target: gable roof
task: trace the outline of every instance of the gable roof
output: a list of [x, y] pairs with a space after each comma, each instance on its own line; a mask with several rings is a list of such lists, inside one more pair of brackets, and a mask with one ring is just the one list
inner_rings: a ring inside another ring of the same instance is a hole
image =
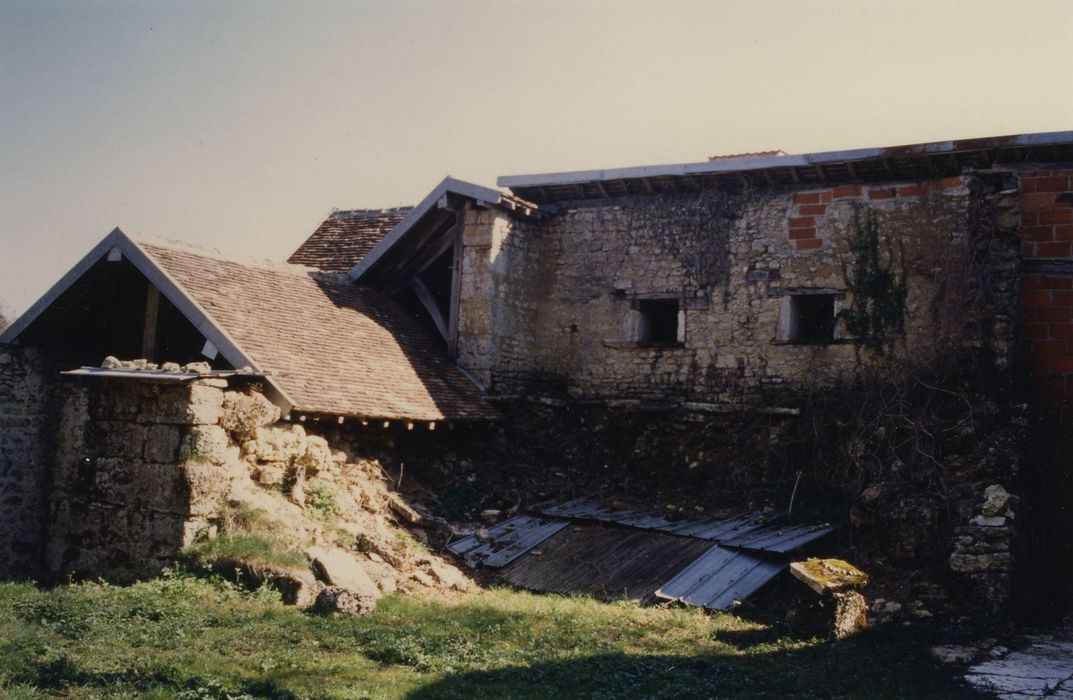
[[223, 259], [210, 254], [133, 240], [116, 228], [0, 337], [0, 342], [11, 342], [97, 261], [116, 250], [134, 264], [219, 351], [231, 365], [266, 373], [273, 398], [287, 410], [305, 413], [402, 420], [441, 421], [493, 420], [499, 417], [477, 387], [447, 358], [432, 340], [403, 309], [371, 290], [357, 286], [344, 277], [335, 277], [297, 265], [262, 266]]
[[478, 206], [497, 205], [526, 213], [530, 213], [537, 208], [532, 203], [521, 200], [508, 193], [456, 179], [449, 176], [441, 181], [420, 203], [413, 207], [399, 223], [362, 259], [349, 272], [350, 277], [359, 281], [389, 251], [397, 244], [429, 213], [448, 205], [448, 195], [453, 195], [475, 201]]
[[414, 207], [400, 207], [388, 209], [367, 209], [335, 211], [293, 252], [286, 262], [317, 268], [329, 272], [346, 272], [364, 258]]

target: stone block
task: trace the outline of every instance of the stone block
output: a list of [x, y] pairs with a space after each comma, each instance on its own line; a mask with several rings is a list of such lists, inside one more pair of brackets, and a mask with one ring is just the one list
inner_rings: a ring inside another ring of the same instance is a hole
[[246, 451], [255, 456], [258, 461], [268, 462], [289, 463], [305, 453], [307, 445], [307, 439], [304, 428], [293, 424], [285, 427], [260, 427], [255, 430], [251, 444], [247, 444]]
[[182, 465], [182, 469], [189, 491], [188, 507], [191, 516], [206, 516], [216, 513], [222, 501], [226, 499], [231, 487], [231, 472], [209, 463], [198, 463], [188, 462]]
[[1001, 485], [995, 484], [986, 488], [984, 494], [985, 500], [981, 508], [981, 514], [985, 517], [991, 518], [1001, 516], [1006, 512], [1010, 499], [1010, 494]]
[[271, 425], [280, 419], [280, 409], [260, 393], [249, 394], [237, 392], [227, 392], [223, 395], [220, 425], [225, 429], [238, 437], [243, 437], [253, 435], [257, 428]]
[[231, 444], [227, 432], [218, 425], [193, 425], [183, 438], [179, 452], [180, 459], [186, 462], [201, 463], [207, 463], [215, 465], [223, 465], [232, 455]]
[[189, 510], [189, 496], [190, 492], [186, 473], [181, 465], [173, 463], [143, 464], [135, 471], [135, 479], [138, 493], [143, 508], [150, 512], [163, 513], [185, 516]]
[[88, 433], [85, 448], [90, 455], [106, 458], [121, 457], [142, 457], [146, 435], [143, 427], [137, 424], [125, 421], [100, 421], [91, 424]]
[[154, 387], [143, 396], [140, 421], [148, 423], [159, 423], [181, 425], [210, 425], [218, 423], [221, 415], [224, 391], [219, 388], [196, 384], [176, 386]]
[[318, 579], [331, 586], [339, 586], [355, 593], [370, 596], [375, 600], [379, 598], [381, 594], [376, 584], [355, 558], [343, 550], [334, 548], [315, 548], [307, 549], [306, 554], [312, 562], [312, 568]]
[[173, 462], [177, 460], [181, 439], [181, 434], [179, 428], [175, 426], [161, 424], [148, 426], [145, 431], [145, 437], [143, 455], [148, 462]]
[[306, 439], [306, 449], [297, 459], [297, 464], [305, 469], [307, 475], [312, 476], [324, 471], [332, 471], [335, 467], [335, 459], [327, 441], [322, 437], [310, 435]]
[[378, 600], [379, 590], [376, 597], [354, 592], [342, 587], [328, 587], [321, 591], [317, 596], [313, 607], [316, 612], [323, 614], [331, 614], [364, 615], [374, 611]]
[[1007, 552], [998, 552], [983, 554], [953, 554], [950, 558], [950, 568], [954, 571], [960, 573], [976, 573], [1009, 571], [1013, 564], [1013, 556]]

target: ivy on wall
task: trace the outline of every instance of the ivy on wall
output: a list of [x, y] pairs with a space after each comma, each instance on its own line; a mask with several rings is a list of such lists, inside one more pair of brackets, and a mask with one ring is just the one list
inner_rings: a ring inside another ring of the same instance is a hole
[[889, 239], [884, 239], [886, 251], [881, 250], [881, 235], [875, 210], [858, 204], [854, 209], [848, 243], [851, 261], [842, 260], [843, 275], [851, 303], [838, 314], [848, 333], [861, 346], [881, 356], [889, 354], [898, 338], [904, 334], [906, 304], [908, 289], [904, 245], [899, 241], [897, 252]]

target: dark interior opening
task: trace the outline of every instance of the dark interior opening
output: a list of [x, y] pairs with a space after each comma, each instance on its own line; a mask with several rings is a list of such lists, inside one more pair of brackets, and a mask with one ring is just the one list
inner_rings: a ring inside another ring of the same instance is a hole
[[[97, 366], [109, 355], [122, 359], [143, 358], [142, 347], [149, 283], [139, 270], [125, 258], [117, 261], [99, 260], [66, 290], [20, 334], [19, 343], [54, 349], [57, 360], [69, 367]], [[173, 361], [182, 364], [195, 361], [207, 361], [215, 369], [229, 369], [230, 365], [220, 356], [211, 361], [200, 355], [206, 338], [162, 295], [159, 302], [156, 335], [156, 351], [147, 360], [154, 362]]]
[[675, 299], [649, 299], [637, 301], [637, 307], [641, 315], [638, 342], [643, 344], [662, 345], [679, 344], [678, 331], [679, 301]]
[[826, 294], [804, 294], [791, 297], [791, 317], [789, 341], [793, 343], [810, 344], [827, 344], [832, 342], [834, 327], [834, 295]]

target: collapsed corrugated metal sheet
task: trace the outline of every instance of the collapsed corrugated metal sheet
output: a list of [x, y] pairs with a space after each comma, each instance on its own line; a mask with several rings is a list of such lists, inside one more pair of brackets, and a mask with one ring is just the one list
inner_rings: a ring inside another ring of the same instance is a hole
[[788, 566], [786, 561], [771, 561], [749, 553], [732, 550], [716, 545], [711, 548], [656, 591], [656, 597], [681, 602], [714, 610], [725, 610], [756, 592]]
[[791, 552], [827, 535], [835, 529], [828, 524], [818, 525], [788, 525], [776, 524], [738, 534], [731, 538], [722, 540], [721, 544], [726, 547], [762, 552], [786, 553]]
[[603, 597], [645, 600], [654, 597], [717, 610], [727, 609], [760, 589], [787, 567], [789, 554], [833, 532], [832, 525], [793, 525], [756, 512], [730, 518], [678, 519], [653, 510], [625, 508], [615, 502], [580, 498], [565, 502], [544, 504], [532, 508], [534, 514], [517, 516], [488, 530], [480, 539], [474, 535], [451, 545], [448, 549], [471, 564], [500, 569], [499, 578], [506, 583], [533, 590], [560, 593], [586, 593]]
[[707, 542], [638, 529], [618, 527], [594, 523], [576, 523], [549, 538], [526, 556], [519, 559], [502, 571], [500, 580], [518, 587], [550, 593], [582, 593], [610, 599], [649, 599], [662, 584], [697, 558], [711, 545]]
[[504, 522], [489, 530], [487, 539], [483, 540], [475, 536], [467, 537], [449, 546], [448, 551], [465, 559], [467, 563], [478, 564], [493, 568], [504, 567], [568, 525], [568, 521], [528, 515], [521, 515]]

